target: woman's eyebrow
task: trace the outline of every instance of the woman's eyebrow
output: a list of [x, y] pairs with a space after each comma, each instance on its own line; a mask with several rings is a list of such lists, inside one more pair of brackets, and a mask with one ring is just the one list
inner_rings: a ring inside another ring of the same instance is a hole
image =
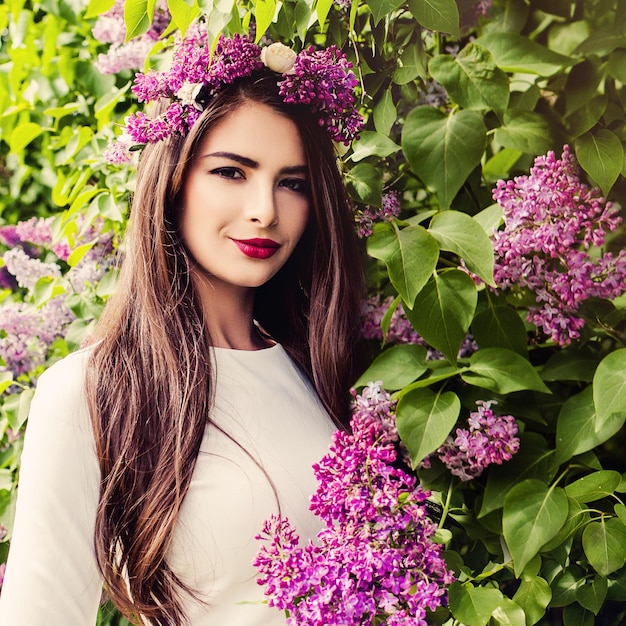
[[[232, 160], [252, 169], [257, 169], [259, 166], [259, 162], [247, 157], [235, 153], [224, 151], [219, 151], [203, 155], [202, 158], [217, 157]], [[308, 169], [306, 165], [296, 165], [294, 166], [288, 166], [281, 169], [281, 173], [286, 174], [308, 174]]]

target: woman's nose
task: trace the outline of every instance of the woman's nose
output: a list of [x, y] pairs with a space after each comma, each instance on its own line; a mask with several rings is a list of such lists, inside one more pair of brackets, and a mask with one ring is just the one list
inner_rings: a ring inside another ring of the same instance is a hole
[[253, 194], [248, 201], [247, 215], [248, 219], [264, 227], [268, 227], [273, 225], [277, 222], [278, 216], [275, 189], [273, 184], [258, 184]]

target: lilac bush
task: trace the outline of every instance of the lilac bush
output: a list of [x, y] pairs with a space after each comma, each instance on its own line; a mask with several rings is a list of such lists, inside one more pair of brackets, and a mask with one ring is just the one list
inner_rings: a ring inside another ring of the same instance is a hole
[[263, 542], [254, 562], [259, 571], [258, 583], [264, 585], [268, 605], [287, 612], [289, 626], [347, 624], [364, 626], [377, 624], [425, 626], [427, 613], [446, 603], [446, 586], [454, 580], [442, 557], [441, 548], [433, 539], [437, 526], [429, 519], [425, 503], [430, 494], [418, 485], [416, 477], [404, 469], [398, 458], [399, 441], [393, 417], [394, 402], [378, 384], [369, 384], [360, 396], [354, 393], [353, 414], [350, 433], [337, 431], [328, 452], [314, 468], [319, 485], [311, 500], [310, 510], [323, 521], [325, 526], [317, 535], [317, 541], [301, 546], [295, 529], [288, 520], [274, 516], [267, 521], [257, 538]]
[[496, 258], [494, 276], [500, 289], [528, 289], [534, 294], [537, 304], [529, 307], [528, 320], [536, 325], [557, 344], [564, 346], [578, 338], [586, 320], [580, 313], [581, 305], [589, 298], [614, 299], [626, 291], [626, 250], [620, 250], [616, 256], [610, 252], [593, 253], [593, 249], [601, 248], [605, 243], [607, 233], [615, 231], [622, 222], [617, 206], [603, 198], [599, 189], [581, 182], [575, 157], [566, 144], [560, 159], [552, 152], [536, 158], [528, 176], [519, 176], [507, 181], [498, 181], [493, 196], [503, 209], [504, 229], [494, 232], [493, 239]]
[[[0, 303], [0, 356], [4, 363], [0, 370], [12, 373], [14, 378], [30, 383], [34, 382], [40, 367], [46, 363], [50, 349], [55, 341], [64, 337], [69, 326], [77, 317], [71, 306], [71, 298], [93, 288], [112, 265], [112, 232], [102, 232], [103, 221], [90, 226], [82, 220], [77, 221], [84, 226], [84, 231], [71, 242], [65, 237], [55, 239], [53, 232], [54, 218], [32, 218], [14, 225], [0, 227], [0, 243], [7, 247], [1, 258], [4, 264], [5, 279], [12, 279], [19, 290]], [[58, 282], [58, 290], [41, 303], [35, 302], [35, 294], [41, 279]], [[93, 244], [80, 260], [63, 271], [62, 266], [69, 261], [72, 250], [89, 243]]]

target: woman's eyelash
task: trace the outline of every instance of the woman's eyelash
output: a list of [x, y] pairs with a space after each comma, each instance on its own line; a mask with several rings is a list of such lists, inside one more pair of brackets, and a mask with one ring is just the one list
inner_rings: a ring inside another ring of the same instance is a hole
[[238, 168], [232, 167], [220, 167], [212, 170], [211, 171], [212, 174], [216, 174], [222, 177], [235, 179], [236, 178], [243, 178], [243, 174]]
[[296, 178], [282, 180], [280, 184], [285, 187], [295, 192], [304, 194], [308, 193], [309, 189], [308, 181], [304, 179]]

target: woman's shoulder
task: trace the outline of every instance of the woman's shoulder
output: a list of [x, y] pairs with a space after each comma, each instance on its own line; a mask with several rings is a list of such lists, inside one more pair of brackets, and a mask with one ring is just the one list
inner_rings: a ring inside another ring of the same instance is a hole
[[66, 409], [80, 409], [86, 407], [86, 391], [85, 387], [87, 363], [90, 356], [93, 351], [93, 345], [73, 352], [56, 362], [43, 372], [37, 381], [33, 403], [36, 406], [48, 411], [53, 411], [55, 405], [64, 405]]

